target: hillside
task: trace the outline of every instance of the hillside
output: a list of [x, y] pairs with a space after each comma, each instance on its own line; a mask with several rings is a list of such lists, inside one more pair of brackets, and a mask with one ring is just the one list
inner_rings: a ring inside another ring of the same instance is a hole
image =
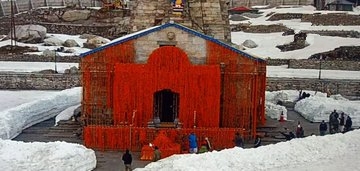
[[[238, 14], [230, 16], [231, 29], [232, 33], [232, 42], [244, 47], [244, 51], [259, 57], [269, 59], [318, 59], [321, 55], [324, 59], [331, 60], [335, 59], [348, 60], [359, 60], [360, 34], [360, 7], [356, 8], [354, 12], [324, 11], [316, 11], [314, 7], [310, 6], [289, 6], [264, 9], [259, 9], [257, 13], [250, 13]], [[16, 15], [15, 18], [16, 25], [29, 24], [38, 24], [46, 27], [48, 33], [75, 35], [80, 35], [84, 33], [98, 35], [106, 38], [113, 39], [130, 33], [130, 20], [131, 12], [129, 9], [119, 10], [102, 10], [85, 8], [81, 9], [75, 8], [41, 8]], [[10, 17], [4, 17], [0, 19], [0, 34], [7, 35], [11, 29], [8, 26], [10, 22]], [[306, 33], [305, 40], [300, 42], [300, 46], [295, 40], [294, 35], [298, 33]], [[247, 40], [251, 40], [257, 45], [254, 47], [246, 47], [243, 43]], [[1, 48], [0, 51], [5, 51], [10, 48]]]

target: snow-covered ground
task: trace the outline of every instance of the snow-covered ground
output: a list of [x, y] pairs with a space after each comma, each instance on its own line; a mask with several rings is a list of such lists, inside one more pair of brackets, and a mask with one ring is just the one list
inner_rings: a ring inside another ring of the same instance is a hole
[[294, 110], [298, 112], [306, 119], [313, 122], [320, 122], [324, 119], [328, 123], [330, 113], [335, 110], [339, 113], [343, 112], [351, 117], [353, 122], [353, 127], [360, 127], [360, 101], [350, 101], [340, 95], [333, 95], [329, 97], [324, 93], [305, 90], [302, 91], [308, 93], [312, 96], [298, 101], [299, 91], [293, 90], [279, 90], [281, 91], [266, 92], [266, 115], [274, 119], [279, 119], [281, 112], [284, 112], [286, 118], [286, 110], [283, 106], [277, 105], [278, 101], [295, 103], [295, 107]]
[[96, 166], [96, 158], [95, 153], [93, 150], [85, 148], [84, 146], [77, 144], [62, 142], [48, 142], [50, 143], [36, 142], [26, 143], [17, 141], [5, 140], [0, 140], [0, 162], [1, 170], [6, 171], [74, 171], [86, 171], [93, 170]]
[[[233, 43], [241, 45], [244, 41], [249, 39], [254, 41], [259, 46], [251, 49], [247, 49], [244, 51], [262, 58], [270, 58], [274, 59], [278, 58], [283, 59], [306, 59], [312, 55], [317, 53], [329, 51], [341, 46], [360, 46], [360, 38], [347, 38], [328, 36], [322, 36], [315, 34], [307, 34], [306, 42], [310, 45], [302, 49], [292, 51], [282, 52], [275, 46], [280, 45], [287, 44], [293, 41], [294, 35], [282, 36], [282, 32], [274, 33], [254, 33], [236, 32], [232, 32], [231, 35]], [[249, 18], [249, 20], [241, 21], [230, 21], [231, 24], [246, 23], [251, 23], [251, 25], [262, 25], [281, 24], [298, 32], [302, 30], [333, 30], [360, 31], [360, 26], [314, 26], [310, 23], [306, 22], [301, 22], [300, 19], [273, 21], [265, 21], [270, 17], [266, 17], [266, 15], [272, 12], [281, 13], [306, 13], [310, 14], [317, 13], [339, 13], [339, 11], [318, 11], [312, 6], [296, 6], [298, 7], [286, 8], [280, 8], [260, 9], [259, 12], [263, 12], [259, 18]], [[358, 7], [352, 12], [343, 12], [355, 15], [360, 15], [360, 7]]]
[[38, 72], [44, 70], [50, 69], [55, 70], [55, 64], [56, 66], [56, 71], [57, 69], [58, 73], [64, 73], [65, 69], [69, 69], [72, 67], [76, 67], [78, 68], [79, 63], [61, 63], [57, 62], [56, 64], [54, 62], [18, 62], [4, 61], [0, 61], [0, 72]]
[[[59, 91], [0, 91], [1, 97], [9, 97], [10, 101], [6, 98], [1, 98], [0, 103], [3, 108], [0, 112], [0, 165], [2, 170], [11, 171], [27, 170], [28, 171], [37, 171], [41, 170], [46, 171], [87, 171], [96, 168], [96, 157], [94, 151], [85, 147], [82, 145], [63, 142], [51, 142], [47, 143], [37, 142], [27, 143], [9, 140], [18, 135], [24, 129], [28, 127], [57, 115], [56, 120], [69, 119], [70, 115], [79, 104], [81, 99], [81, 87]], [[11, 105], [5, 105], [12, 103]]]
[[360, 166], [359, 162], [360, 156], [360, 143], [360, 129], [343, 134], [338, 134], [322, 136], [312, 136], [304, 138], [299, 138], [289, 141], [250, 149], [234, 148], [200, 154], [189, 154], [175, 155], [149, 164], [144, 168], [135, 169], [137, 171], [168, 171], [172, 170], [183, 171], [209, 171], [213, 170], [222, 171], [291, 171], [309, 171], [313, 170], [320, 171], [360, 170]]

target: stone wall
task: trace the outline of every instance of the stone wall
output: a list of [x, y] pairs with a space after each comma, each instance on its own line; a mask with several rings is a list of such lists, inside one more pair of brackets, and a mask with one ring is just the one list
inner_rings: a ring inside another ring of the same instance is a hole
[[232, 4], [234, 7], [239, 6], [247, 6], [264, 5], [276, 6], [281, 5], [309, 5], [313, 4], [314, 1], [312, 0], [231, 0]]
[[[10, 55], [4, 54], [0, 54], [0, 61], [10, 61], [35, 62], [55, 62], [55, 60], [54, 56], [49, 56], [25, 54], [14, 54]], [[79, 63], [81, 58], [78, 56], [57, 56], [56, 58], [56, 62], [75, 63]]]
[[[360, 71], [360, 61], [349, 61], [331, 60], [332, 61], [326, 60], [322, 60], [321, 63], [321, 68], [325, 70], [345, 70]], [[319, 69], [320, 67], [320, 60], [310, 60], [305, 59], [301, 60], [289, 60], [289, 68], [302, 69], [304, 68], [309, 69]]]
[[229, 42], [231, 41], [231, 36], [229, 23], [228, 16], [228, 5], [226, 4], [226, 0], [200, 0], [186, 1], [183, 12], [179, 14], [180, 13], [173, 12], [171, 4], [169, 0], [138, 0], [131, 3], [132, 17], [131, 24], [132, 32], [138, 31], [147, 28], [172, 20], [175, 22], [198, 31], [205, 34], [212, 36], [217, 39]]
[[[205, 64], [206, 60], [206, 40], [197, 36], [195, 36], [177, 28], [171, 27], [165, 29], [154, 32], [148, 35], [142, 36], [135, 40], [136, 58], [136, 63], [147, 63], [148, 58], [151, 53], [160, 46], [163, 45], [170, 44], [175, 45], [183, 50], [188, 56], [191, 63], [196, 64]], [[168, 37], [169, 32], [174, 34], [174, 39], [170, 40], [169, 41]]]
[[329, 90], [331, 94], [340, 94], [344, 96], [355, 96], [360, 97], [360, 80], [344, 80], [324, 79], [320, 79], [322, 80], [317, 79], [295, 78], [297, 79], [291, 78], [267, 78], [267, 91], [286, 90], [310, 90], [317, 91], [326, 92], [327, 88]]
[[[41, 7], [52, 6], [75, 6], [73, 5], [84, 7], [97, 7], [101, 6], [101, 2], [89, 0], [17, 0], [12, 2], [14, 7], [15, 13], [19, 13], [33, 9]], [[11, 1], [0, 1], [0, 17], [3, 16], [10, 15], [11, 13]]]
[[10, 89], [33, 90], [61, 90], [70, 88], [80, 86], [80, 79], [79, 75], [61, 74], [48, 74], [26, 73], [0, 73], [0, 89]]
[[[79, 75], [57, 74], [44, 74], [22, 73], [0, 73], [0, 89], [40, 90], [60, 90], [69, 88], [74, 87], [81, 86], [81, 83]], [[325, 92], [328, 88], [332, 94], [340, 94], [344, 96], [353, 96], [360, 97], [360, 80], [344, 80], [320, 79], [292, 78], [267, 78], [267, 91], [286, 90], [309, 90]]]

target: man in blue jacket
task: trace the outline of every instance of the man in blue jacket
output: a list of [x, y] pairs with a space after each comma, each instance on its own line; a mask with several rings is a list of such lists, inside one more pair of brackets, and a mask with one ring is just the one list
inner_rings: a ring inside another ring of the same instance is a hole
[[197, 138], [194, 132], [193, 132], [189, 135], [188, 140], [189, 138], [189, 148], [190, 146], [189, 151], [191, 153], [197, 153], [198, 149], [197, 142]]

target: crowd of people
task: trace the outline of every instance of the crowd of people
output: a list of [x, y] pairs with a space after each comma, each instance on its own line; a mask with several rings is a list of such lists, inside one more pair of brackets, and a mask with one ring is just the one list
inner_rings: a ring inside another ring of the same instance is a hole
[[[349, 131], [352, 130], [352, 120], [350, 116], [345, 114], [344, 112], [341, 112], [339, 116], [339, 114], [335, 109], [329, 116], [329, 132], [330, 134], [339, 133], [339, 132], [344, 133]], [[320, 123], [319, 130], [321, 135], [325, 135], [327, 131], [328, 128], [324, 120]]]

